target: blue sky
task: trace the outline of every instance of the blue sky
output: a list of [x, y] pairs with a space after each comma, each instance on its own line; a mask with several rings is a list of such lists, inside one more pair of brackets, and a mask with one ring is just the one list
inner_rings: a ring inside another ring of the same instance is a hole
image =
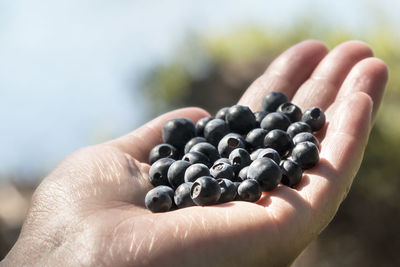
[[[137, 127], [148, 119], [148, 111], [151, 107], [136, 93], [137, 80], [146, 68], [156, 62], [166, 61], [184, 36], [192, 30], [217, 33], [248, 22], [264, 26], [283, 26], [288, 27], [305, 14], [316, 15], [330, 25], [357, 31], [370, 27], [383, 18], [396, 25], [400, 25], [400, 18], [396, 13], [400, 8], [400, 1], [317, 1], [307, 0], [291, 1], [287, 0], [273, 1], [250, 0], [228, 1], [195, 1], [173, 0], [169, 1], [83, 0], [0, 0], [0, 121], [0, 177], [10, 174], [28, 174], [40, 171], [47, 172], [66, 155], [83, 146], [94, 144], [125, 133]], [[382, 17], [371, 17], [370, 10], [382, 10]]]

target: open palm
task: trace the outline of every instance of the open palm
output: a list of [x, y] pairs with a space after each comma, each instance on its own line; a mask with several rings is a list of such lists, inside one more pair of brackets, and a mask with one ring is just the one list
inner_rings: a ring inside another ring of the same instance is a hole
[[3, 264], [53, 265], [60, 262], [70, 265], [105, 265], [122, 266], [126, 265], [177, 266], [282, 266], [290, 264], [332, 219], [345, 196], [360, 165], [371, 127], [381, 99], [387, 78], [387, 70], [384, 62], [372, 57], [372, 50], [362, 42], [352, 41], [341, 44], [328, 53], [325, 45], [316, 41], [305, 41], [289, 49], [277, 58], [243, 95], [238, 104], [248, 105], [254, 111], [259, 110], [262, 97], [269, 91], [281, 91], [287, 94], [291, 101], [303, 109], [316, 105], [326, 111], [327, 124], [318, 137], [321, 142], [320, 160], [317, 166], [304, 172], [302, 182], [294, 189], [283, 186], [264, 194], [260, 201], [253, 203], [238, 201], [207, 207], [191, 207], [164, 213], [154, 214], [144, 208], [144, 196], [152, 187], [148, 180], [149, 165], [146, 163], [150, 149], [161, 142], [161, 127], [169, 118], [186, 117], [195, 121], [209, 114], [198, 108], [181, 109], [162, 115], [126, 136], [109, 142], [80, 150], [66, 158], [44, 180], [36, 191], [20, 237]]

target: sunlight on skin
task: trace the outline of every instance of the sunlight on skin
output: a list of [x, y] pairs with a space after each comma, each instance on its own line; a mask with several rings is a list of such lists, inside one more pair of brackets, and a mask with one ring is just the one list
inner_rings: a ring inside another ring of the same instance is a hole
[[161, 142], [161, 127], [169, 118], [186, 117], [195, 121], [209, 114], [198, 108], [181, 109], [160, 116], [132, 133], [107, 143], [82, 149], [65, 159], [39, 186], [33, 198], [33, 203], [18, 241], [3, 263], [7, 266], [23, 264], [40, 265], [64, 262], [69, 265], [131, 265], [194, 266], [198, 265], [217, 266], [280, 266], [289, 265], [299, 254], [324, 228], [330, 222], [348, 191], [361, 162], [373, 119], [382, 96], [387, 78], [387, 69], [382, 61], [372, 58], [372, 51], [366, 44], [356, 41], [347, 42], [336, 47], [329, 53], [324, 45], [317, 41], [305, 41], [287, 50], [271, 64], [263, 75], [256, 80], [244, 94], [238, 104], [249, 105], [253, 111], [259, 110], [261, 98], [269, 91], [277, 90], [284, 92], [304, 110], [311, 106], [318, 106], [326, 110], [327, 124], [318, 136], [321, 142], [321, 160], [317, 166], [305, 172], [302, 180], [296, 189], [280, 186], [272, 192], [265, 193], [256, 204], [238, 201], [207, 207], [191, 207], [164, 213], [153, 214], [144, 208], [144, 195], [152, 187], [148, 181], [148, 154], [151, 148]]

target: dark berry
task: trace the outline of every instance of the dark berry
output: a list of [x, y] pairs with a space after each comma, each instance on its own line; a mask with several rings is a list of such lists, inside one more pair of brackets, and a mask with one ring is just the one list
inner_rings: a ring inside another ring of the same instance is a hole
[[295, 122], [300, 121], [302, 116], [302, 112], [300, 108], [294, 104], [289, 102], [281, 104], [276, 111], [282, 113], [287, 116], [292, 123]]
[[247, 179], [240, 184], [237, 189], [240, 199], [244, 201], [255, 202], [261, 198], [262, 192], [261, 188], [259, 184], [256, 180], [252, 179]]
[[280, 164], [280, 167], [282, 172], [282, 176], [281, 183], [290, 187], [293, 187], [299, 183], [302, 177], [302, 170], [300, 166], [291, 160], [282, 160]]
[[229, 158], [230, 162], [234, 169], [235, 173], [237, 173], [243, 168], [251, 164], [251, 159], [249, 154], [246, 149], [240, 148], [236, 148], [238, 149], [235, 149], [230, 153]]
[[196, 205], [195, 204], [192, 199], [190, 195], [190, 193], [191, 187], [193, 183], [191, 182], [187, 182], [183, 183], [175, 190], [174, 201], [177, 207], [179, 208], [183, 208], [188, 207]]
[[245, 148], [245, 142], [243, 138], [239, 135], [237, 134], [231, 133], [226, 135], [222, 138], [218, 144], [218, 151], [221, 157], [225, 157], [227, 158], [232, 151], [237, 148]]
[[293, 141], [294, 145], [296, 145], [302, 142], [308, 141], [314, 143], [318, 148], [319, 146], [319, 142], [317, 138], [311, 133], [305, 132], [303, 132], [298, 134], [293, 137]]
[[204, 117], [197, 121], [195, 128], [196, 128], [196, 135], [198, 136], [202, 136], [200, 137], [204, 136], [204, 129], [207, 123], [213, 119], [209, 117]]
[[256, 150], [251, 153], [250, 156], [251, 160], [253, 161], [258, 158], [258, 154], [265, 148], [260, 148]]
[[178, 157], [178, 152], [176, 148], [169, 144], [160, 144], [156, 146], [150, 151], [149, 158], [149, 164], [151, 165], [158, 160], [162, 158], [168, 158], [177, 159]]
[[319, 130], [322, 129], [325, 124], [326, 119], [325, 114], [321, 109], [316, 107], [312, 107], [312, 108], [307, 109], [304, 113], [301, 120], [309, 125], [314, 132]]
[[185, 145], [189, 140], [195, 136], [195, 127], [194, 123], [190, 120], [185, 118], [175, 118], [167, 121], [164, 125], [162, 129], [162, 137], [164, 142], [172, 145], [178, 149], [183, 149]]
[[164, 185], [169, 185], [168, 179], [168, 175], [167, 177], [169, 167], [175, 162], [175, 160], [168, 158], [163, 158], [156, 161], [156, 162], [151, 165], [149, 172], [149, 179], [151, 183], [155, 186]]
[[225, 116], [225, 119], [228, 124], [231, 131], [237, 133], [242, 134], [246, 134], [252, 129], [256, 127], [256, 121], [255, 117], [253, 113], [250, 109], [249, 107], [240, 105], [235, 105], [231, 107], [230, 107]]
[[268, 131], [275, 130], [273, 129], [278, 129], [286, 131], [288, 127], [290, 124], [290, 120], [284, 114], [277, 112], [272, 112], [265, 116], [260, 125], [261, 127], [262, 128]]
[[231, 164], [229, 159], [227, 158], [221, 158], [217, 160], [212, 164], [215, 165], [221, 163]]
[[299, 133], [303, 132], [307, 132], [311, 133], [311, 128], [307, 123], [298, 121], [293, 123], [288, 127], [287, 132], [291, 138], [292, 138]]
[[294, 162], [298, 164], [302, 169], [307, 169], [311, 168], [317, 164], [319, 160], [319, 152], [317, 147], [314, 143], [306, 141], [307, 142], [302, 142], [298, 144], [293, 148], [291, 156]]
[[275, 163], [279, 165], [280, 161], [280, 156], [278, 152], [274, 149], [270, 148], [264, 148], [266, 149], [262, 149], [258, 154], [257, 158], [268, 158], [272, 159]]
[[217, 180], [220, 186], [221, 194], [218, 203], [223, 203], [232, 201], [235, 199], [237, 192], [236, 187], [233, 182], [227, 179], [222, 178]]
[[217, 203], [220, 197], [221, 193], [220, 185], [219, 184], [217, 180], [212, 177], [208, 176], [204, 176], [199, 178], [192, 184], [190, 194], [193, 201], [196, 205], [202, 205], [200, 206], [208, 205], [212, 205]]
[[229, 133], [229, 127], [225, 120], [217, 119], [213, 119], [207, 123], [204, 129], [204, 136], [207, 140], [210, 143], [215, 146], [217, 146], [219, 141], [227, 134]]
[[220, 158], [220, 156], [216, 147], [207, 142], [202, 142], [204, 143], [199, 143], [193, 146], [190, 150], [190, 152], [195, 151], [200, 152], [207, 156], [210, 162], [212, 163], [216, 161], [216, 160]]
[[256, 127], [260, 127], [261, 122], [268, 113], [268, 112], [261, 110], [263, 111], [258, 111], [254, 113], [255, 118], [257, 123]]
[[189, 150], [195, 145], [199, 143], [207, 142], [207, 141], [204, 137], [200, 137], [198, 136], [193, 138], [187, 142], [184, 148], [184, 152], [185, 154], [191, 151]]
[[274, 92], [270, 92], [264, 96], [264, 97], [261, 104], [264, 111], [271, 112], [275, 112], [280, 105], [289, 101], [288, 98], [285, 94], [281, 92], [273, 91]]
[[184, 160], [190, 162], [191, 164], [200, 163], [201, 163], [207, 166], [211, 166], [211, 162], [209, 160], [207, 156], [200, 152], [194, 151], [187, 153], [183, 156], [182, 160]]
[[247, 179], [247, 174], [249, 166], [245, 166], [247, 167], [242, 168], [238, 174], [237, 176], [241, 182], [242, 181], [243, 181]]
[[146, 194], [145, 199], [145, 204], [146, 208], [153, 212], [165, 212], [171, 209], [173, 202], [172, 198], [170, 197], [174, 195], [174, 193], [173, 189], [167, 186], [160, 185], [152, 189]]
[[282, 157], [286, 155], [290, 151], [293, 146], [293, 145], [292, 141], [290, 137], [285, 131], [277, 129], [278, 130], [273, 130], [269, 132], [268, 133], [265, 137], [264, 142], [264, 146], [267, 148], [272, 148], [276, 150], [280, 155]]
[[220, 119], [225, 120], [226, 114], [230, 107], [222, 107], [224, 108], [219, 109], [216, 114], [215, 117], [216, 119]]
[[218, 178], [225, 178], [231, 180], [232, 180], [235, 178], [234, 169], [232, 165], [225, 163], [221, 162], [223, 163], [214, 164], [210, 169], [210, 175], [217, 179]]
[[262, 191], [270, 191], [276, 188], [281, 181], [282, 173], [279, 166], [270, 158], [259, 158], [252, 162], [252, 163], [249, 167], [247, 174], [248, 179], [255, 179], [260, 185]]
[[265, 130], [261, 128], [255, 128], [248, 133], [245, 139], [246, 142], [249, 148], [249, 149], [253, 150], [264, 147], [264, 140], [265, 136], [268, 132]]
[[180, 160], [173, 162], [169, 168], [168, 171], [167, 175], [169, 183], [170, 184], [172, 188], [177, 188], [178, 186], [184, 182], [184, 177], [186, 169], [190, 166], [191, 166], [191, 163], [187, 161], [183, 160]]
[[193, 182], [198, 178], [204, 176], [210, 176], [210, 172], [209, 168], [205, 165], [200, 163], [196, 163], [188, 167], [185, 172], [184, 179], [185, 182]]

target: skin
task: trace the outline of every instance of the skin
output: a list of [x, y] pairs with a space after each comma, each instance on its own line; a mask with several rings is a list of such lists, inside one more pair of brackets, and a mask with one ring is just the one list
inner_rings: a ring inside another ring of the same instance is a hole
[[46, 266], [67, 265], [104, 266], [285, 266], [290, 265], [306, 247], [331, 221], [349, 190], [360, 165], [371, 128], [381, 100], [388, 74], [385, 63], [374, 57], [370, 48], [364, 43], [357, 41], [342, 43], [329, 52], [322, 42], [310, 40], [295, 45], [280, 55], [256, 81], [244, 93], [238, 104], [247, 105], [254, 111], [260, 110], [260, 99], [269, 91], [277, 90], [286, 93], [291, 101], [303, 109], [316, 105], [326, 111], [327, 124], [318, 134], [321, 144], [320, 161], [317, 166], [305, 172], [301, 182], [295, 189], [282, 186], [266, 194], [255, 204], [239, 201], [207, 207], [191, 207], [164, 213], [153, 214], [144, 208], [145, 193], [152, 188], [148, 181], [149, 166], [146, 162], [150, 149], [161, 142], [161, 127], [169, 118], [186, 117], [195, 121], [210, 114], [200, 108], [185, 108], [166, 113], [125, 136], [99, 145], [84, 148], [67, 157], [43, 180], [36, 190], [18, 241], [0, 265], [5, 266]]

